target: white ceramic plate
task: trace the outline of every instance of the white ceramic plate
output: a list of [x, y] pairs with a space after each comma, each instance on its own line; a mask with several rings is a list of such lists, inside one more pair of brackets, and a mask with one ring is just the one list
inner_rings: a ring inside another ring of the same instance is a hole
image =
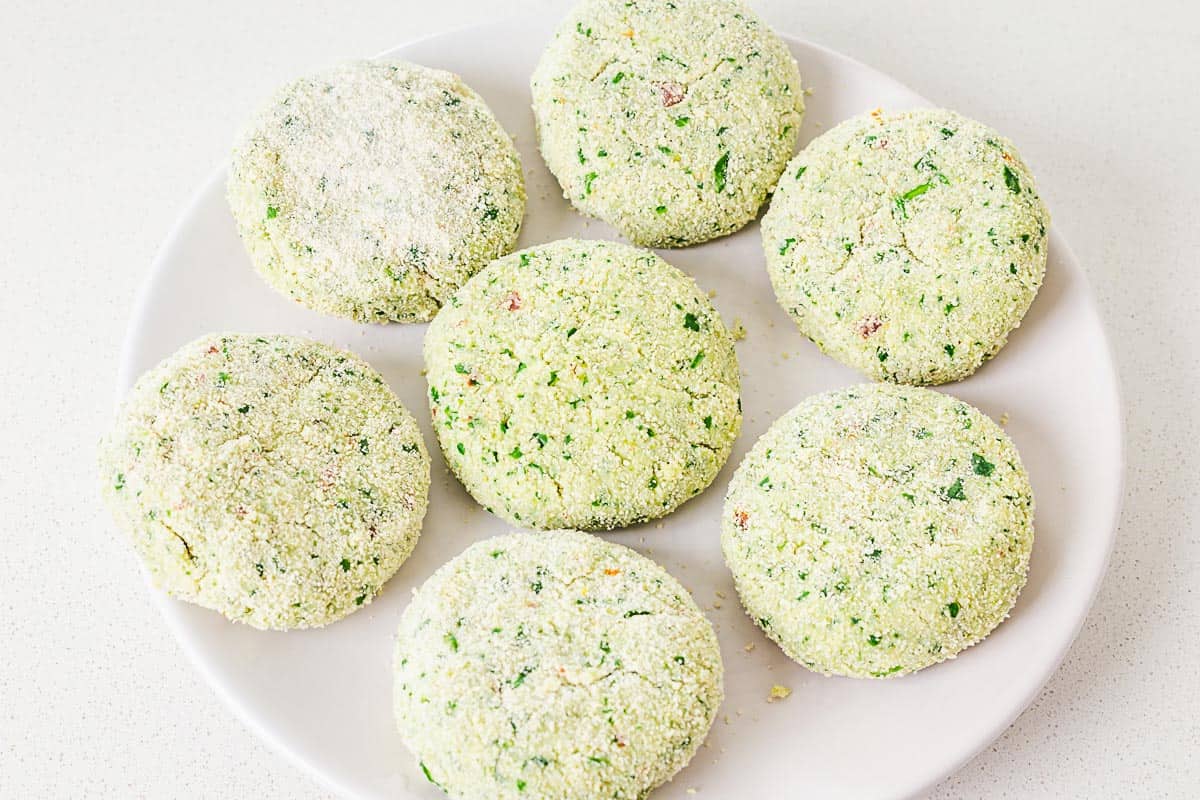
[[[801, 796], [828, 798], [901, 798], [917, 793], [948, 774], [1006, 729], [1059, 663], [1086, 614], [1110, 552], [1122, 478], [1120, 417], [1114, 368], [1084, 275], [1062, 237], [1052, 229], [1046, 282], [1026, 320], [1000, 355], [969, 380], [943, 388], [1007, 423], [1032, 478], [1037, 503], [1036, 540], [1028, 583], [1009, 620], [982, 644], [949, 662], [898, 680], [876, 682], [817, 676], [792, 663], [753, 626], [740, 607], [719, 551], [719, 516], [727, 480], [747, 450], [772, 421], [809, 394], [862, 381], [859, 375], [823, 356], [795, 328], [775, 302], [766, 275], [756, 223], [736, 235], [691, 249], [660, 252], [710, 290], [728, 324], [740, 317], [749, 334], [737, 347], [743, 373], [744, 428], [728, 464], [710, 489], [661, 522], [610, 535], [661, 562], [689, 588], [717, 627], [726, 666], [726, 702], [707, 741], [691, 765], [654, 797], [752, 797]], [[260, 632], [160, 594], [163, 614], [192, 660], [221, 696], [255, 731], [337, 792], [356, 798], [435, 798], [441, 794], [425, 781], [394, 730], [391, 708], [391, 658], [394, 631], [412, 588], [471, 542], [506, 530], [502, 522], [481, 509], [446, 471], [429, 425], [420, 347], [425, 325], [364, 326], [316, 315], [273, 292], [253, 273], [224, 200], [224, 168], [203, 187], [164, 245], [137, 308], [124, 349], [118, 388], [123, 395], [139, 374], [187, 341], [209, 331], [287, 332], [347, 346], [376, 366], [419, 420], [434, 461], [430, 507], [418, 548], [373, 604], [326, 629], [285, 633]], [[527, 175], [529, 201], [521, 247], [567, 236], [617, 238], [608, 226], [579, 217], [565, 201], [535, 148], [527, 80], [555, 21], [516, 20], [439, 36], [398, 48], [388, 54], [457, 72], [484, 97], [517, 142]], [[801, 137], [804, 143], [846, 117], [880, 106], [893, 110], [930, 103], [871, 68], [809, 43], [789, 38], [806, 86], [812, 89]], [[768, 705], [766, 699], [773, 683], [792, 688], [790, 699]]]

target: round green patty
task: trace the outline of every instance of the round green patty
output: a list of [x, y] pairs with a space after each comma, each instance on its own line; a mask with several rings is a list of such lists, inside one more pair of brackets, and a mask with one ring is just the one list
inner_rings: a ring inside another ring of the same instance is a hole
[[426, 776], [455, 799], [480, 800], [539, 798], [601, 799], [642, 797], [680, 770], [698, 750], [722, 700], [722, 664], [715, 632], [684, 588], [658, 565], [629, 549], [581, 532], [515, 533], [478, 542], [438, 570], [419, 590], [400, 621], [395, 658], [395, 711], [400, 733]]
[[928, 389], [874, 383], [810, 397], [771, 426], [742, 462], [729, 487], [722, 524], [722, 547], [746, 611], [789, 656], [818, 673], [881, 678], [908, 673], [949, 658], [986, 637], [1007, 615], [1025, 581], [1033, 539], [1033, 498], [1029, 481], [1012, 442], [993, 421], [966, 403]]
[[798, 69], [785, 44], [743, 3], [736, 0], [648, 0], [634, 4], [612, 0], [584, 0], [571, 11], [544, 53], [531, 79], [533, 103], [541, 152], [569, 200], [582, 212], [610, 223], [637, 245], [670, 247], [693, 244], [734, 232], [754, 218], [793, 151], [804, 109]]
[[171, 594], [259, 628], [287, 629], [320, 626], [340, 618], [369, 602], [415, 547], [427, 503], [429, 459], [415, 421], [374, 369], [353, 354], [297, 337], [212, 334], [186, 345], [140, 378], [125, 400], [113, 429], [100, 441], [99, 468], [105, 498], [119, 526], [127, 533], [154, 583]]
[[353, 61], [288, 84], [250, 123], [235, 145], [228, 187], [229, 203], [253, 263], [270, 285], [311, 309], [364, 322], [421, 321], [431, 318], [448, 295], [491, 259], [508, 252], [516, 242], [524, 211], [525, 197], [521, 167], [514, 145], [481, 98], [453, 74], [400, 61]]
[[688, 277], [651, 252], [609, 242], [564, 240], [532, 248], [491, 263], [453, 297], [429, 327], [424, 346], [433, 423], [448, 463], [472, 495], [489, 510], [519, 526], [541, 528], [611, 529], [662, 516], [707, 487], [725, 462], [741, 424], [738, 369], [732, 339], [706, 295]]
[[875, 112], [848, 120], [811, 142], [788, 166], [762, 222], [762, 235], [770, 276], [779, 301], [806, 335], [828, 354], [876, 379], [915, 384], [934, 384], [966, 378], [1003, 346], [1010, 331], [1019, 325], [1041, 284], [1046, 264], [1048, 213], [1036, 191], [1033, 178], [1011, 143], [986, 126], [947, 110], [925, 109], [894, 114]]

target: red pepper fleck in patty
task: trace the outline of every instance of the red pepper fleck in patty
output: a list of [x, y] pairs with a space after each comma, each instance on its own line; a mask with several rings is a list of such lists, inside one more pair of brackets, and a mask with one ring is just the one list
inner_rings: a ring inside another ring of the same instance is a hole
[[663, 106], [668, 107], [672, 106], [682, 101], [685, 95], [685, 89], [681, 84], [674, 82], [661, 82], [657, 84], [661, 97]]
[[870, 315], [862, 319], [857, 323], [856, 330], [863, 339], [867, 338], [882, 327], [882, 322], [878, 315]]

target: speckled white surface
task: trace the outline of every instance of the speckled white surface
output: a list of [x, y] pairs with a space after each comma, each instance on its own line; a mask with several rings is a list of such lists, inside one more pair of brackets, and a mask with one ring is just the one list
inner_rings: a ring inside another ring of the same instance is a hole
[[[508, 9], [474, 0], [447, 0], [437, 4], [361, 2], [352, 14], [320, 3], [224, 3], [168, 10], [148, 3], [12, 5], [0, 10], [0, 176], [0, 326], [10, 361], [0, 385], [0, 502], [6, 510], [0, 523], [0, 797], [205, 797], [326, 798], [321, 789], [244, 729], [191, 669], [156, 613], [133, 558], [99, 506], [92, 473], [94, 443], [109, 421], [118, 350], [134, 297], [158, 244], [195, 187], [226, 154], [235, 128], [273, 86], [316, 66], [385, 49], [405, 39], [498, 17]], [[1184, 2], [1015, 2], [992, 7], [951, 1], [826, 4], [772, 0], [753, 4], [771, 24], [867, 61], [942, 104], [1003, 126], [1038, 174], [1039, 187], [1093, 281], [1123, 378], [1129, 460], [1124, 514], [1108, 577], [1078, 640], [1040, 697], [1001, 739], [932, 793], [931, 798], [1191, 797], [1200, 783], [1199, 681], [1200, 557], [1200, 359], [1192, 345], [1191, 320], [1200, 308], [1200, 230], [1192, 214], [1200, 202], [1200, 153], [1191, 142], [1200, 122], [1194, 91], [1200, 19]], [[561, 13], [562, 3], [520, 2], [510, 8]], [[897, 43], [899, 30], [920, 30], [924, 46]]]

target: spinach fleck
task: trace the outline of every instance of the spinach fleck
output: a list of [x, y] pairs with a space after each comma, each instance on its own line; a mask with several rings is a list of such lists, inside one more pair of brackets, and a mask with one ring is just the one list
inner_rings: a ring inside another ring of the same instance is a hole
[[1018, 176], [1013, 172], [1007, 164], [1003, 168], [1004, 179], [1007, 187], [1013, 194], [1020, 194], [1020, 184]]
[[963, 487], [961, 477], [944, 490], [944, 494], [947, 499], [962, 500], [966, 499], [965, 493]]
[[905, 192], [901, 197], [905, 201], [911, 200], [922, 195], [932, 188], [932, 184], [928, 182], [919, 185]]
[[995, 466], [992, 462], [987, 461], [985, 457], [977, 453], [973, 453], [971, 459], [972, 467], [975, 474], [986, 477], [991, 475], [994, 470]]
[[725, 151], [714, 165], [714, 185], [717, 192], [723, 192], [726, 187], [726, 179], [729, 156], [729, 152]]

